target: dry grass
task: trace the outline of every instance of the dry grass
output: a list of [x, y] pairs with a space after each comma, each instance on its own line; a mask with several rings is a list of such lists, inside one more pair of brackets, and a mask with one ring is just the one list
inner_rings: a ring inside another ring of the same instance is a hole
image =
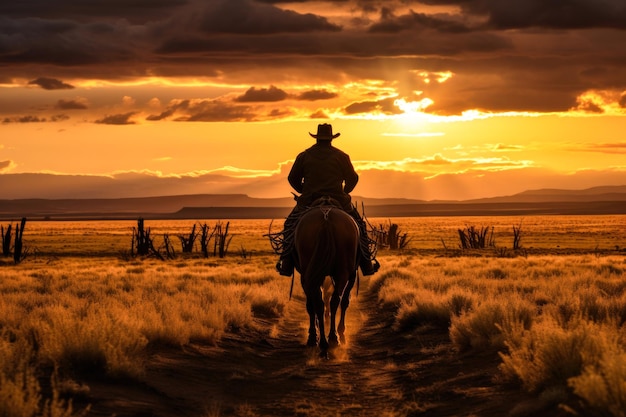
[[[39, 416], [43, 411], [63, 408], [71, 414], [71, 405], [59, 401], [59, 389], [53, 390], [51, 398], [42, 399], [37, 378], [38, 370], [53, 367], [65, 378], [80, 376], [141, 379], [149, 346], [154, 345], [182, 346], [191, 343], [216, 344], [225, 332], [255, 326], [254, 317], [279, 318], [284, 308], [289, 283], [275, 278], [275, 273], [266, 266], [272, 259], [259, 257], [256, 261], [239, 262], [191, 259], [168, 263], [152, 260], [139, 260], [128, 262], [112, 259], [66, 258], [48, 262], [26, 262], [19, 266], [0, 268], [0, 415]], [[56, 416], [66, 415], [57, 411], [50, 413]], [[5, 410], [21, 410], [13, 415]]]
[[593, 255], [549, 256], [512, 259], [463, 257], [457, 258], [411, 257], [394, 260], [396, 264], [380, 275], [371, 286], [377, 291], [381, 305], [396, 308], [396, 330], [405, 331], [424, 325], [449, 326], [450, 337], [458, 351], [483, 354], [487, 351], [498, 352], [501, 359], [501, 379], [519, 383], [526, 390], [543, 395], [568, 389], [583, 400], [589, 408], [603, 415], [623, 416], [626, 405], [626, 289], [624, 282], [626, 259], [622, 256], [597, 257]]
[[[234, 247], [242, 246], [252, 255], [244, 259], [235, 255], [222, 259], [188, 256], [165, 262], [148, 259], [119, 259], [119, 254], [131, 243], [125, 226], [119, 225], [102, 235], [77, 226], [70, 238], [52, 224], [32, 239], [39, 255], [18, 265], [0, 264], [0, 416], [68, 416], [76, 414], [69, 399], [85, 388], [69, 388], [74, 378], [94, 374], [104, 378], [141, 380], [151, 346], [184, 346], [194, 343], [217, 344], [225, 333], [255, 327], [258, 319], [280, 321], [285, 311], [290, 282], [273, 272], [274, 257], [261, 235], [267, 232], [266, 222], [258, 222], [243, 234], [233, 223]], [[562, 398], [562, 393], [579, 397], [595, 414], [625, 417], [626, 403], [626, 261], [622, 253], [544, 254], [501, 259], [489, 253], [459, 255], [432, 251], [448, 228], [452, 235], [461, 222], [445, 224], [432, 220], [428, 230], [430, 242], [426, 251], [383, 252], [381, 272], [369, 280], [369, 289], [377, 295], [382, 310], [395, 312], [394, 332], [411, 332], [424, 327], [447, 331], [456, 349], [465, 355], [490, 353], [501, 360], [500, 377], [542, 397]], [[560, 244], [569, 231], [554, 231], [542, 242], [538, 233], [533, 234], [530, 222], [525, 222], [525, 242], [547, 250]], [[426, 233], [415, 235], [411, 227], [403, 224], [418, 245], [426, 246]], [[160, 227], [171, 233], [178, 232], [162, 225], [151, 225], [156, 236]], [[41, 389], [42, 374], [50, 379], [49, 388]], [[254, 409], [241, 406], [240, 415], [253, 414]], [[598, 234], [615, 239], [615, 231]], [[576, 241], [574, 247], [590, 244]]]

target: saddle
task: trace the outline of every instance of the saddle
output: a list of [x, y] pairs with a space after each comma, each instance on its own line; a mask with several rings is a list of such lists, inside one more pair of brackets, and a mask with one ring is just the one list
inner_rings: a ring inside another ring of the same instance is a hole
[[301, 212], [303, 213], [307, 211], [312, 208], [316, 207], [325, 206], [329, 206], [339, 208], [345, 211], [345, 210], [340, 202], [336, 199], [329, 196], [323, 196], [314, 200], [307, 208], [308, 209]]

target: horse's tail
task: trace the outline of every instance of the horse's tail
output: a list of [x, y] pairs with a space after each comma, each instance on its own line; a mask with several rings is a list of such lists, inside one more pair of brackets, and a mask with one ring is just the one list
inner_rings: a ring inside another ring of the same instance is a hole
[[336, 242], [334, 230], [330, 222], [327, 217], [323, 218], [318, 237], [316, 240], [308, 270], [308, 277], [321, 277], [320, 286], [323, 281], [323, 278], [331, 272], [328, 268], [332, 268], [335, 254], [336, 254]]

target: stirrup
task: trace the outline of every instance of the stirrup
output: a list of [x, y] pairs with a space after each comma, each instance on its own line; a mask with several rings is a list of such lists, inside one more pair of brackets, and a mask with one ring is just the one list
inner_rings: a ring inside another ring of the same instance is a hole
[[276, 265], [276, 269], [279, 274], [283, 276], [292, 276], [294, 271], [293, 267], [289, 267], [284, 261], [285, 260], [279, 260]]
[[379, 262], [375, 259], [362, 264], [361, 265], [361, 271], [365, 276], [372, 275], [378, 271], [380, 267], [380, 266]]

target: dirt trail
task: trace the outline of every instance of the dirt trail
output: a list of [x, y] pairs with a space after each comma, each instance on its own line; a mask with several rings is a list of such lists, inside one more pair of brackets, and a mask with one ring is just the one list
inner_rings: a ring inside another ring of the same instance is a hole
[[[289, 303], [283, 318], [277, 324], [269, 322], [260, 323], [261, 331], [245, 331], [225, 337], [217, 347], [191, 346], [181, 349], [158, 350], [152, 354], [144, 384], [104, 381], [89, 381], [91, 392], [87, 401], [93, 405], [89, 416], [182, 416], [361, 416], [506, 416], [513, 407], [536, 409], [518, 389], [506, 389], [492, 382], [498, 363], [493, 354], [466, 358], [453, 351], [447, 332], [425, 328], [407, 335], [392, 331], [393, 313], [378, 310], [375, 298], [365, 288], [358, 297], [353, 295], [347, 318], [347, 344], [336, 349], [329, 360], [320, 359], [317, 350], [305, 346], [308, 321], [302, 296], [297, 294]], [[561, 415], [555, 410], [535, 410], [530, 415]]]

